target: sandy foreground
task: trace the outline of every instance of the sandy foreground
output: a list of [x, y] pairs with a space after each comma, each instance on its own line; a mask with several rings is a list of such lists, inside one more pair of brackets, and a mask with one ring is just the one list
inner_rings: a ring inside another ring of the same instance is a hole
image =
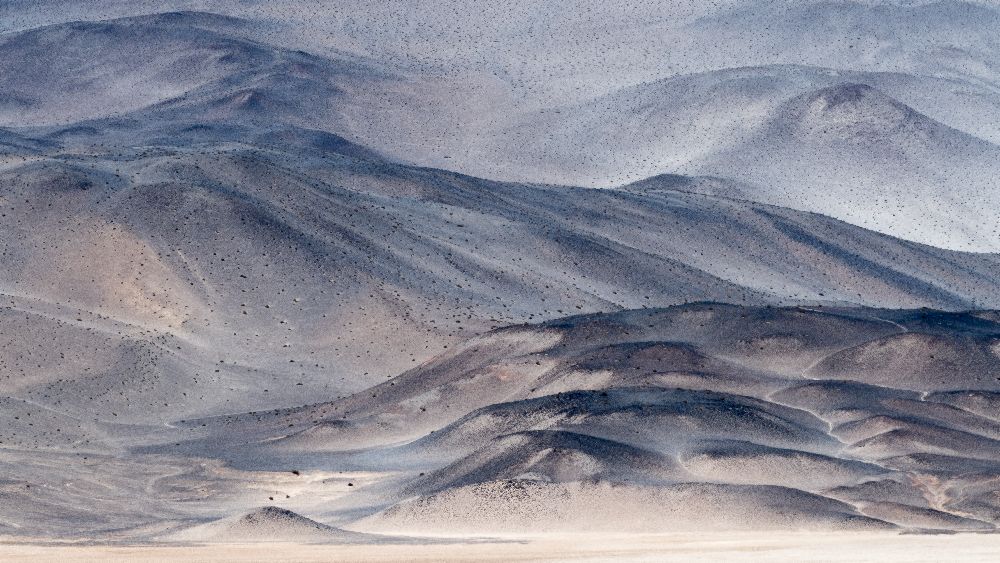
[[415, 545], [355, 546], [313, 545], [282, 543], [246, 545], [166, 546], [123, 547], [119, 546], [0, 544], [0, 561], [114, 561], [119, 562], [168, 561], [264, 561], [287, 562], [506, 561], [556, 562], [561, 561], [820, 561], [1000, 561], [1000, 534], [906, 535], [879, 533], [782, 533], [697, 534], [557, 536], [506, 538], [502, 541], [455, 538], [456, 543]]

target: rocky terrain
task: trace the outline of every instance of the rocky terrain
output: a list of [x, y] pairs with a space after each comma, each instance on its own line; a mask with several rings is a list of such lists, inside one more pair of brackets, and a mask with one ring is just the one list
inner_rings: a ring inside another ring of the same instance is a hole
[[[306, 3], [95, 2], [86, 6], [48, 0], [0, 6], [0, 272], [0, 537], [11, 540], [240, 544], [256, 541], [390, 546], [440, 536], [789, 530], [873, 532], [992, 532], [1000, 525], [1000, 207], [997, 198], [997, 9], [988, 4], [778, 3], [678, 7], [557, 2], [553, 6], [404, 2], [401, 14], [353, 2], [327, 9]], [[777, 23], [763, 32], [744, 31], [760, 17]], [[704, 46], [722, 36], [743, 49]], [[667, 35], [678, 48], [655, 58]], [[834, 48], [805, 48], [804, 35]], [[469, 28], [493, 41], [470, 40]]]

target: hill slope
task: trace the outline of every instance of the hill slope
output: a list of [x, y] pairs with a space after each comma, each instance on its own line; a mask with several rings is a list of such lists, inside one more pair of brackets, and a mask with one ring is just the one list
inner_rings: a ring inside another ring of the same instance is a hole
[[731, 177], [756, 186], [751, 197], [756, 200], [820, 212], [869, 228], [941, 247], [996, 252], [1000, 219], [1000, 204], [995, 199], [1000, 147], [945, 126], [865, 84], [843, 83], [802, 95], [784, 104], [745, 142], [718, 151], [690, 165], [692, 170]]
[[[428, 364], [349, 398], [297, 408], [193, 421], [186, 425], [191, 440], [142, 449], [150, 454], [214, 455], [243, 468], [348, 466], [387, 471], [393, 475], [331, 505], [331, 514], [366, 516], [350, 527], [365, 531], [392, 530], [442, 533], [458, 529], [643, 531], [652, 526], [727, 526], [750, 529], [799, 527], [991, 530], [999, 523], [996, 501], [987, 490], [1000, 471], [1000, 419], [983, 407], [999, 393], [1000, 328], [990, 314], [838, 308], [760, 308], [704, 303], [682, 306], [573, 317], [537, 325], [506, 328], [471, 341]], [[973, 343], [982, 350], [975, 363], [957, 363], [943, 349], [967, 349]], [[887, 369], [902, 375], [889, 382], [882, 374]], [[890, 363], [898, 356], [915, 359], [908, 364]], [[614, 498], [623, 512], [606, 511]], [[905, 351], [885, 342], [910, 342]]]

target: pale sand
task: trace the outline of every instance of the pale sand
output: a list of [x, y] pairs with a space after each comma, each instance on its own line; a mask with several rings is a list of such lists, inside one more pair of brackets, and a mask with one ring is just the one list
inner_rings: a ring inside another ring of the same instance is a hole
[[279, 543], [242, 545], [120, 547], [82, 546], [0, 545], [0, 561], [56, 561], [60, 563], [75, 561], [140, 562], [149, 561], [219, 562], [234, 561], [301, 562], [336, 561], [340, 562], [521, 561], [547, 562], [572, 561], [901, 561], [916, 562], [959, 561], [1000, 561], [1000, 534], [906, 535], [883, 533], [782, 533], [700, 534], [551, 536], [531, 538], [511, 538], [506, 542], [480, 542], [430, 545], [336, 546]]

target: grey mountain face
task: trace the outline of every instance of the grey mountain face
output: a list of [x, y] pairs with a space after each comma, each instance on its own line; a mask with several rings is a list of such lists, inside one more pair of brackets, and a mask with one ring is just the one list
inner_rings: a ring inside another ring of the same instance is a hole
[[995, 495], [1000, 431], [1000, 230], [996, 69], [996, 8], [983, 4], [760, 3], [716, 6], [563, 2], [550, 5], [404, 2], [393, 10], [363, 2], [321, 8], [304, 3], [46, 3], [7, 3], [0, 45], [0, 400], [0, 534], [25, 538], [219, 542], [274, 541], [362, 543], [403, 541], [374, 534], [757, 528], [993, 530], [1000, 521]]

